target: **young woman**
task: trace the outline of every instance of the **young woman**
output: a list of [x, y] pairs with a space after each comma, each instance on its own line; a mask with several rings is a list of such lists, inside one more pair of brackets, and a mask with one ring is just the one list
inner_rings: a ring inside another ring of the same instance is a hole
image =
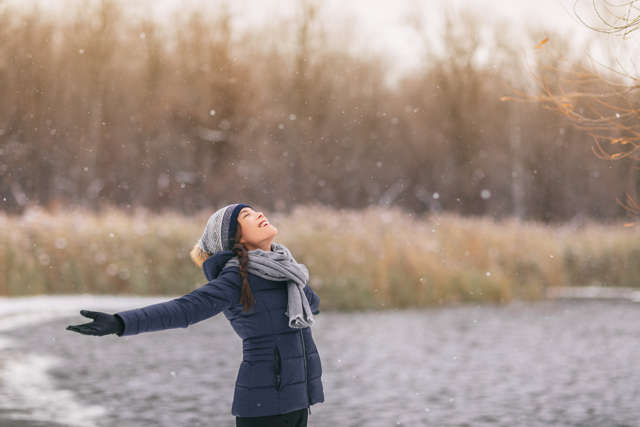
[[220, 209], [210, 217], [203, 234], [190, 255], [197, 265], [202, 267], [209, 283], [177, 299], [111, 315], [104, 313], [81, 310], [81, 315], [95, 320], [81, 325], [70, 325], [66, 329], [83, 334], [101, 336], [111, 334], [126, 336], [175, 328], [184, 328], [223, 312], [236, 332], [243, 340], [243, 358], [238, 373], [231, 412], [236, 418], [236, 426], [306, 426], [311, 405], [324, 401], [321, 362], [309, 327], [314, 323], [313, 315], [318, 314], [319, 298], [307, 284], [309, 277], [307, 268], [302, 264], [297, 263], [285, 246], [272, 242], [278, 231], [261, 212], [256, 212], [247, 204], [233, 204]]

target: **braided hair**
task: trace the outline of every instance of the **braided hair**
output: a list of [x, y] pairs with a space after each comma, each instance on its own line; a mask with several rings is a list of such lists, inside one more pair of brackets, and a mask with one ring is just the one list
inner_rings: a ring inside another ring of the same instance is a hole
[[238, 258], [239, 264], [239, 275], [242, 281], [240, 302], [244, 305], [243, 312], [250, 310], [253, 307], [254, 301], [248, 279], [248, 263], [249, 261], [248, 250], [245, 243], [239, 243], [242, 239], [242, 228], [240, 223], [238, 222], [236, 229], [236, 233], [232, 250]]

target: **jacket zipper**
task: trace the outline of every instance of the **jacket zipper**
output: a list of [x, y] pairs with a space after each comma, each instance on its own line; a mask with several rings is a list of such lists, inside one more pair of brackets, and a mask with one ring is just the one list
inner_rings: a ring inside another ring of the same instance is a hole
[[305, 383], [309, 406], [308, 405], [309, 412], [309, 416], [311, 413], [311, 408], [309, 391], [308, 386], [307, 368], [306, 351], [302, 329], [301, 327], [300, 329], [300, 333], [302, 344], [303, 350], [303, 354], [305, 370]]
[[279, 391], [280, 390], [281, 380], [281, 358], [279, 350], [277, 345], [275, 349], [276, 353], [275, 355], [276, 359], [276, 387]]

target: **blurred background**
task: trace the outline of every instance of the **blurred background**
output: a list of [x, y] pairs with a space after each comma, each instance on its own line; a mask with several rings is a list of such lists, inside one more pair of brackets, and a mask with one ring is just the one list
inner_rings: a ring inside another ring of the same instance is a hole
[[[443, 301], [541, 299], [547, 286], [586, 285], [635, 287], [639, 279], [637, 231], [629, 227], [640, 182], [633, 155], [638, 139], [633, 58], [637, 48], [633, 33], [620, 33], [622, 10], [595, 3], [554, 1], [518, 6], [506, 1], [464, 2], [349, 2], [315, 1], [232, 2], [14, 1], [0, 2], [0, 201], [0, 259], [5, 273], [0, 278], [0, 295], [21, 295], [47, 293], [182, 293], [202, 284], [201, 273], [191, 265], [187, 255], [211, 212], [242, 200], [267, 214], [280, 231], [279, 237], [310, 269], [328, 308], [378, 307], [381, 301], [409, 306]], [[368, 299], [346, 299], [339, 283], [368, 295]], [[413, 288], [434, 287], [417, 298]], [[326, 265], [344, 266], [328, 273]], [[494, 289], [480, 295], [473, 288]]]
[[[520, 103], [500, 100], [516, 91], [531, 93], [538, 89], [527, 69], [532, 64], [553, 65], [557, 58], [533, 48], [547, 37], [569, 59], [589, 65], [586, 47], [597, 36], [554, 0], [520, 10], [509, 2], [374, 2], [348, 6], [318, 1], [258, 3], [77, 1], [20, 3], [1, 2], [0, 198], [4, 213], [21, 213], [31, 204], [53, 209], [75, 205], [96, 210], [106, 206], [180, 212], [190, 215], [245, 199], [267, 211], [289, 211], [298, 204], [318, 203], [340, 209], [394, 205], [417, 214], [434, 210], [474, 216], [509, 217], [561, 224], [581, 212], [594, 219], [619, 219], [625, 212], [614, 200], [627, 189], [635, 196], [640, 178], [627, 161], [601, 162], [592, 153], [593, 137], [577, 130], [568, 119], [542, 108], [540, 103]], [[538, 67], [535, 72], [552, 86], [567, 77], [558, 69]], [[616, 61], [618, 52], [594, 41], [597, 59], [607, 65]]]
[[[638, 71], [637, 1], [542, 0], [533, 3], [496, 0], [419, 1], [253, 0], [224, 1], [0, 0], [0, 424], [12, 427], [234, 425], [228, 412], [241, 345], [222, 316], [188, 329], [96, 342], [62, 330], [69, 323], [83, 323], [77, 309], [116, 311], [174, 298], [206, 283], [188, 255], [213, 211], [239, 201], [263, 212], [278, 229], [277, 237], [310, 272], [310, 284], [323, 301], [314, 332], [323, 362], [326, 402], [313, 408], [312, 425], [633, 426], [637, 422], [640, 370], [635, 365], [640, 273], [640, 231], [632, 225], [640, 210]], [[194, 368], [212, 363], [212, 376]]]

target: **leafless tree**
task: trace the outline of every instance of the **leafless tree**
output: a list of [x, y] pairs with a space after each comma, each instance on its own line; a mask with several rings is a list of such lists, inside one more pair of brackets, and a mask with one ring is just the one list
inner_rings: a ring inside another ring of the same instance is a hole
[[[107, 204], [129, 209], [139, 205], [153, 210], [172, 209], [190, 213], [244, 199], [266, 209], [285, 210], [298, 203], [318, 202], [336, 207], [361, 208], [371, 204], [398, 205], [416, 212], [454, 211], [468, 215], [510, 216], [547, 221], [567, 220], [581, 210], [597, 218], [612, 218], [623, 214], [621, 207], [605, 202], [612, 189], [624, 186], [629, 178], [622, 162], [613, 162], [611, 170], [584, 148], [584, 135], [571, 127], [571, 117], [542, 110], [539, 103], [506, 103], [499, 100], [509, 94], [502, 81], [522, 91], [527, 81], [514, 57], [520, 46], [468, 12], [443, 14], [443, 30], [424, 41], [425, 65], [390, 81], [390, 55], [354, 48], [354, 30], [339, 26], [317, 0], [300, 1], [298, 14], [255, 28], [238, 27], [234, 16], [220, 4], [196, 12], [187, 8], [165, 23], [121, 0], [101, 0], [61, 21], [32, 9], [0, 7], [0, 209], [18, 213], [32, 202], [51, 207], [80, 204], [98, 209]], [[562, 73], [546, 69], [544, 76], [550, 87], [561, 81]]]
[[[543, 103], [546, 108], [571, 120], [575, 128], [586, 131], [594, 140], [593, 151], [599, 159], [622, 162], [629, 166], [625, 191], [626, 201], [615, 200], [631, 214], [640, 215], [638, 199], [640, 184], [640, 176], [638, 167], [640, 144], [640, 109], [639, 102], [640, 76], [631, 59], [631, 69], [623, 64], [621, 58], [614, 58], [615, 66], [610, 66], [589, 56], [590, 62], [585, 64], [568, 59], [545, 38], [536, 48], [545, 53], [551, 61], [538, 61], [531, 75], [538, 89], [534, 95], [520, 93], [522, 99], [530, 99]], [[593, 7], [600, 25], [589, 24], [578, 15], [578, 17], [588, 28], [611, 35], [629, 38], [638, 27], [640, 17], [637, 1], [632, 0], [616, 3], [611, 1], [593, 2]], [[549, 81], [548, 74], [560, 76], [553, 81]], [[576, 6], [582, 1], [578, 0]]]

